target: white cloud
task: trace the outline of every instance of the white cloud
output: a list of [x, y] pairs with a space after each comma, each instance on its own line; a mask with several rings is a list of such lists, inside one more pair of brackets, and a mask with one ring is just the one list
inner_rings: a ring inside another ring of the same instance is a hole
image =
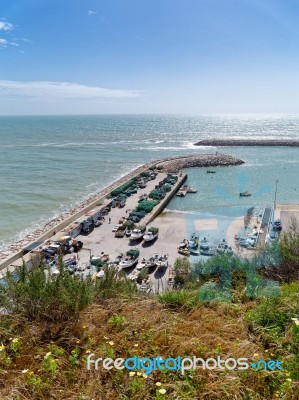
[[0, 47], [6, 47], [8, 43], [8, 41], [6, 39], [0, 38]]
[[89, 16], [96, 14], [97, 14], [97, 11], [89, 10], [88, 13]]
[[27, 82], [11, 81], [0, 80], [0, 98], [4, 93], [6, 97], [10, 95], [16, 96], [46, 98], [134, 98], [143, 96], [143, 92], [139, 90], [108, 89], [95, 86], [87, 86], [75, 83], [62, 82], [40, 81]]
[[11, 31], [13, 29], [13, 25], [12, 24], [2, 20], [1, 22], [0, 20], [0, 30], [9, 31]]
[[18, 47], [21, 46], [19, 44], [14, 42], [10, 42], [10, 45]]

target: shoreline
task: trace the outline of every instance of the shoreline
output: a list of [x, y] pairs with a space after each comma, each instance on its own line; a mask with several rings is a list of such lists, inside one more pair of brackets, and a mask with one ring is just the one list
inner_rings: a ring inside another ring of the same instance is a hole
[[299, 147], [299, 140], [287, 139], [259, 139], [261, 140], [255, 139], [220, 139], [213, 138], [209, 139], [204, 139], [194, 143], [194, 146], [211, 146], [215, 147], [246, 146], [269, 146], [273, 147], [274, 146], [295, 147]]
[[111, 191], [131, 179], [155, 165], [159, 166], [163, 165], [163, 171], [168, 172], [185, 168], [198, 167], [241, 165], [245, 161], [232, 156], [223, 154], [219, 155], [211, 154], [200, 154], [196, 155], [172, 157], [162, 159], [158, 159], [142, 165], [136, 168], [132, 171], [113, 182], [102, 190], [93, 194], [86, 199], [74, 206], [68, 209], [57, 217], [52, 219], [41, 227], [24, 236], [22, 239], [9, 245], [0, 252], [0, 270], [22, 256], [24, 249], [34, 242], [42, 241], [53, 236], [53, 231], [61, 230], [93, 208], [96, 207], [98, 202], [104, 202], [100, 205], [105, 207], [105, 201], [109, 201], [106, 197]]

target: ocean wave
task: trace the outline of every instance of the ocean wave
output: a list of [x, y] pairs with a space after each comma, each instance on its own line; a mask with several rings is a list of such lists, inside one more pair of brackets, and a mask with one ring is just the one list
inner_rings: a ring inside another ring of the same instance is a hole
[[115, 174], [112, 178], [112, 180], [107, 182], [103, 184], [102, 180], [97, 181], [90, 184], [86, 185], [86, 194], [82, 193], [77, 196], [69, 196], [70, 201], [65, 204], [61, 203], [56, 210], [48, 213], [40, 217], [37, 221], [29, 223], [28, 227], [20, 231], [15, 235], [1, 241], [0, 242], [0, 251], [4, 251], [11, 245], [15, 243], [26, 239], [28, 235], [32, 235], [36, 230], [45, 228], [43, 227], [53, 220], [61, 217], [64, 213], [68, 212], [71, 208], [79, 206], [82, 203], [88, 200], [93, 196], [105, 189], [107, 187], [113, 184], [118, 180], [124, 177], [138, 168], [144, 164], [138, 164], [138, 165], [129, 167], [124, 169], [120, 174]]

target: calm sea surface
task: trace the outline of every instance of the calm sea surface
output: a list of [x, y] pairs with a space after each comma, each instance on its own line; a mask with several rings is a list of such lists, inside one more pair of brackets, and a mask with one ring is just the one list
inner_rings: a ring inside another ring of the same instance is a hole
[[[139, 116], [86, 116], [32, 117], [0, 117], [0, 250], [7, 244], [20, 238], [35, 228], [92, 193], [100, 190], [119, 177], [147, 161], [168, 156], [202, 153], [214, 153], [216, 148], [194, 147], [193, 143], [203, 138], [217, 137], [252, 138], [299, 138], [299, 116], [213, 116], [209, 117], [197, 116]], [[216, 174], [207, 174], [205, 169], [193, 169], [188, 171], [188, 183], [198, 189], [198, 193], [181, 198], [174, 198], [167, 208], [172, 210], [197, 212], [223, 215], [240, 215], [247, 206], [274, 202], [275, 181], [278, 180], [277, 201], [287, 203], [299, 203], [299, 148], [230, 147], [218, 149], [219, 152], [234, 155], [246, 161], [244, 165], [236, 167], [215, 168]], [[243, 190], [249, 190], [254, 195], [246, 199], [239, 199], [239, 192]]]

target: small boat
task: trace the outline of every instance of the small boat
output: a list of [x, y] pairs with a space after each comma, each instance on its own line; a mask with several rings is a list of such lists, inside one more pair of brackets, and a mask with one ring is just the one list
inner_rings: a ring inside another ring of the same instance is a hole
[[212, 170], [211, 170], [207, 170], [207, 173], [212, 173], [213, 174], [217, 172]]
[[187, 192], [183, 190], [180, 189], [177, 193], [176, 196], [181, 197], [185, 197], [185, 196]]
[[186, 239], [184, 239], [180, 242], [179, 247], [180, 248], [188, 248], [189, 246], [189, 241]]
[[193, 188], [189, 187], [191, 186], [185, 185], [182, 187], [182, 190], [187, 192], [188, 193], [197, 193], [197, 189]]
[[153, 256], [149, 258], [146, 262], [146, 267], [151, 268], [156, 266], [157, 265], [156, 263], [157, 261], [155, 256]]
[[190, 255], [197, 256], [201, 255], [200, 254], [200, 251], [199, 250], [190, 248], [189, 252], [190, 250]]
[[223, 239], [223, 240], [218, 246], [216, 250], [218, 253], [222, 253], [233, 254], [233, 251], [231, 246], [228, 246], [228, 245], [225, 239]]
[[167, 268], [168, 266], [168, 258], [165, 258], [165, 255], [164, 257], [160, 257], [158, 261], [157, 260], [157, 265], [158, 269], [163, 268]]
[[239, 195], [241, 197], [247, 197], [251, 196], [251, 193], [247, 191], [243, 191], [245, 192], [240, 192]]
[[214, 249], [210, 248], [206, 248], [208, 249], [204, 249], [200, 250], [200, 254], [202, 255], [211, 256], [215, 255], [215, 253], [216, 253]]
[[143, 238], [144, 233], [145, 231], [145, 227], [140, 227], [140, 229], [133, 229], [129, 238], [130, 243], [132, 241], [136, 241]]
[[190, 240], [188, 242], [188, 247], [191, 249], [196, 249], [198, 247], [199, 241], [199, 235], [198, 235], [195, 233], [194, 232], [191, 236]]
[[148, 230], [143, 236], [144, 241], [147, 242], [151, 241], [158, 237], [158, 235], [159, 229], [154, 227], [149, 228]]
[[119, 266], [123, 269], [131, 267], [137, 263], [138, 262], [139, 254], [139, 250], [137, 249], [133, 249], [128, 251], [127, 250], [126, 256], [122, 258], [119, 264]]
[[200, 249], [203, 250], [208, 250], [210, 248], [210, 244], [205, 237], [204, 239], [200, 241]]
[[141, 270], [147, 266], [146, 263], [146, 261], [144, 257], [139, 264], [138, 262], [136, 269], [140, 271]]
[[189, 256], [190, 254], [189, 250], [187, 249], [189, 248], [179, 248], [178, 251], [178, 253], [185, 256]]

